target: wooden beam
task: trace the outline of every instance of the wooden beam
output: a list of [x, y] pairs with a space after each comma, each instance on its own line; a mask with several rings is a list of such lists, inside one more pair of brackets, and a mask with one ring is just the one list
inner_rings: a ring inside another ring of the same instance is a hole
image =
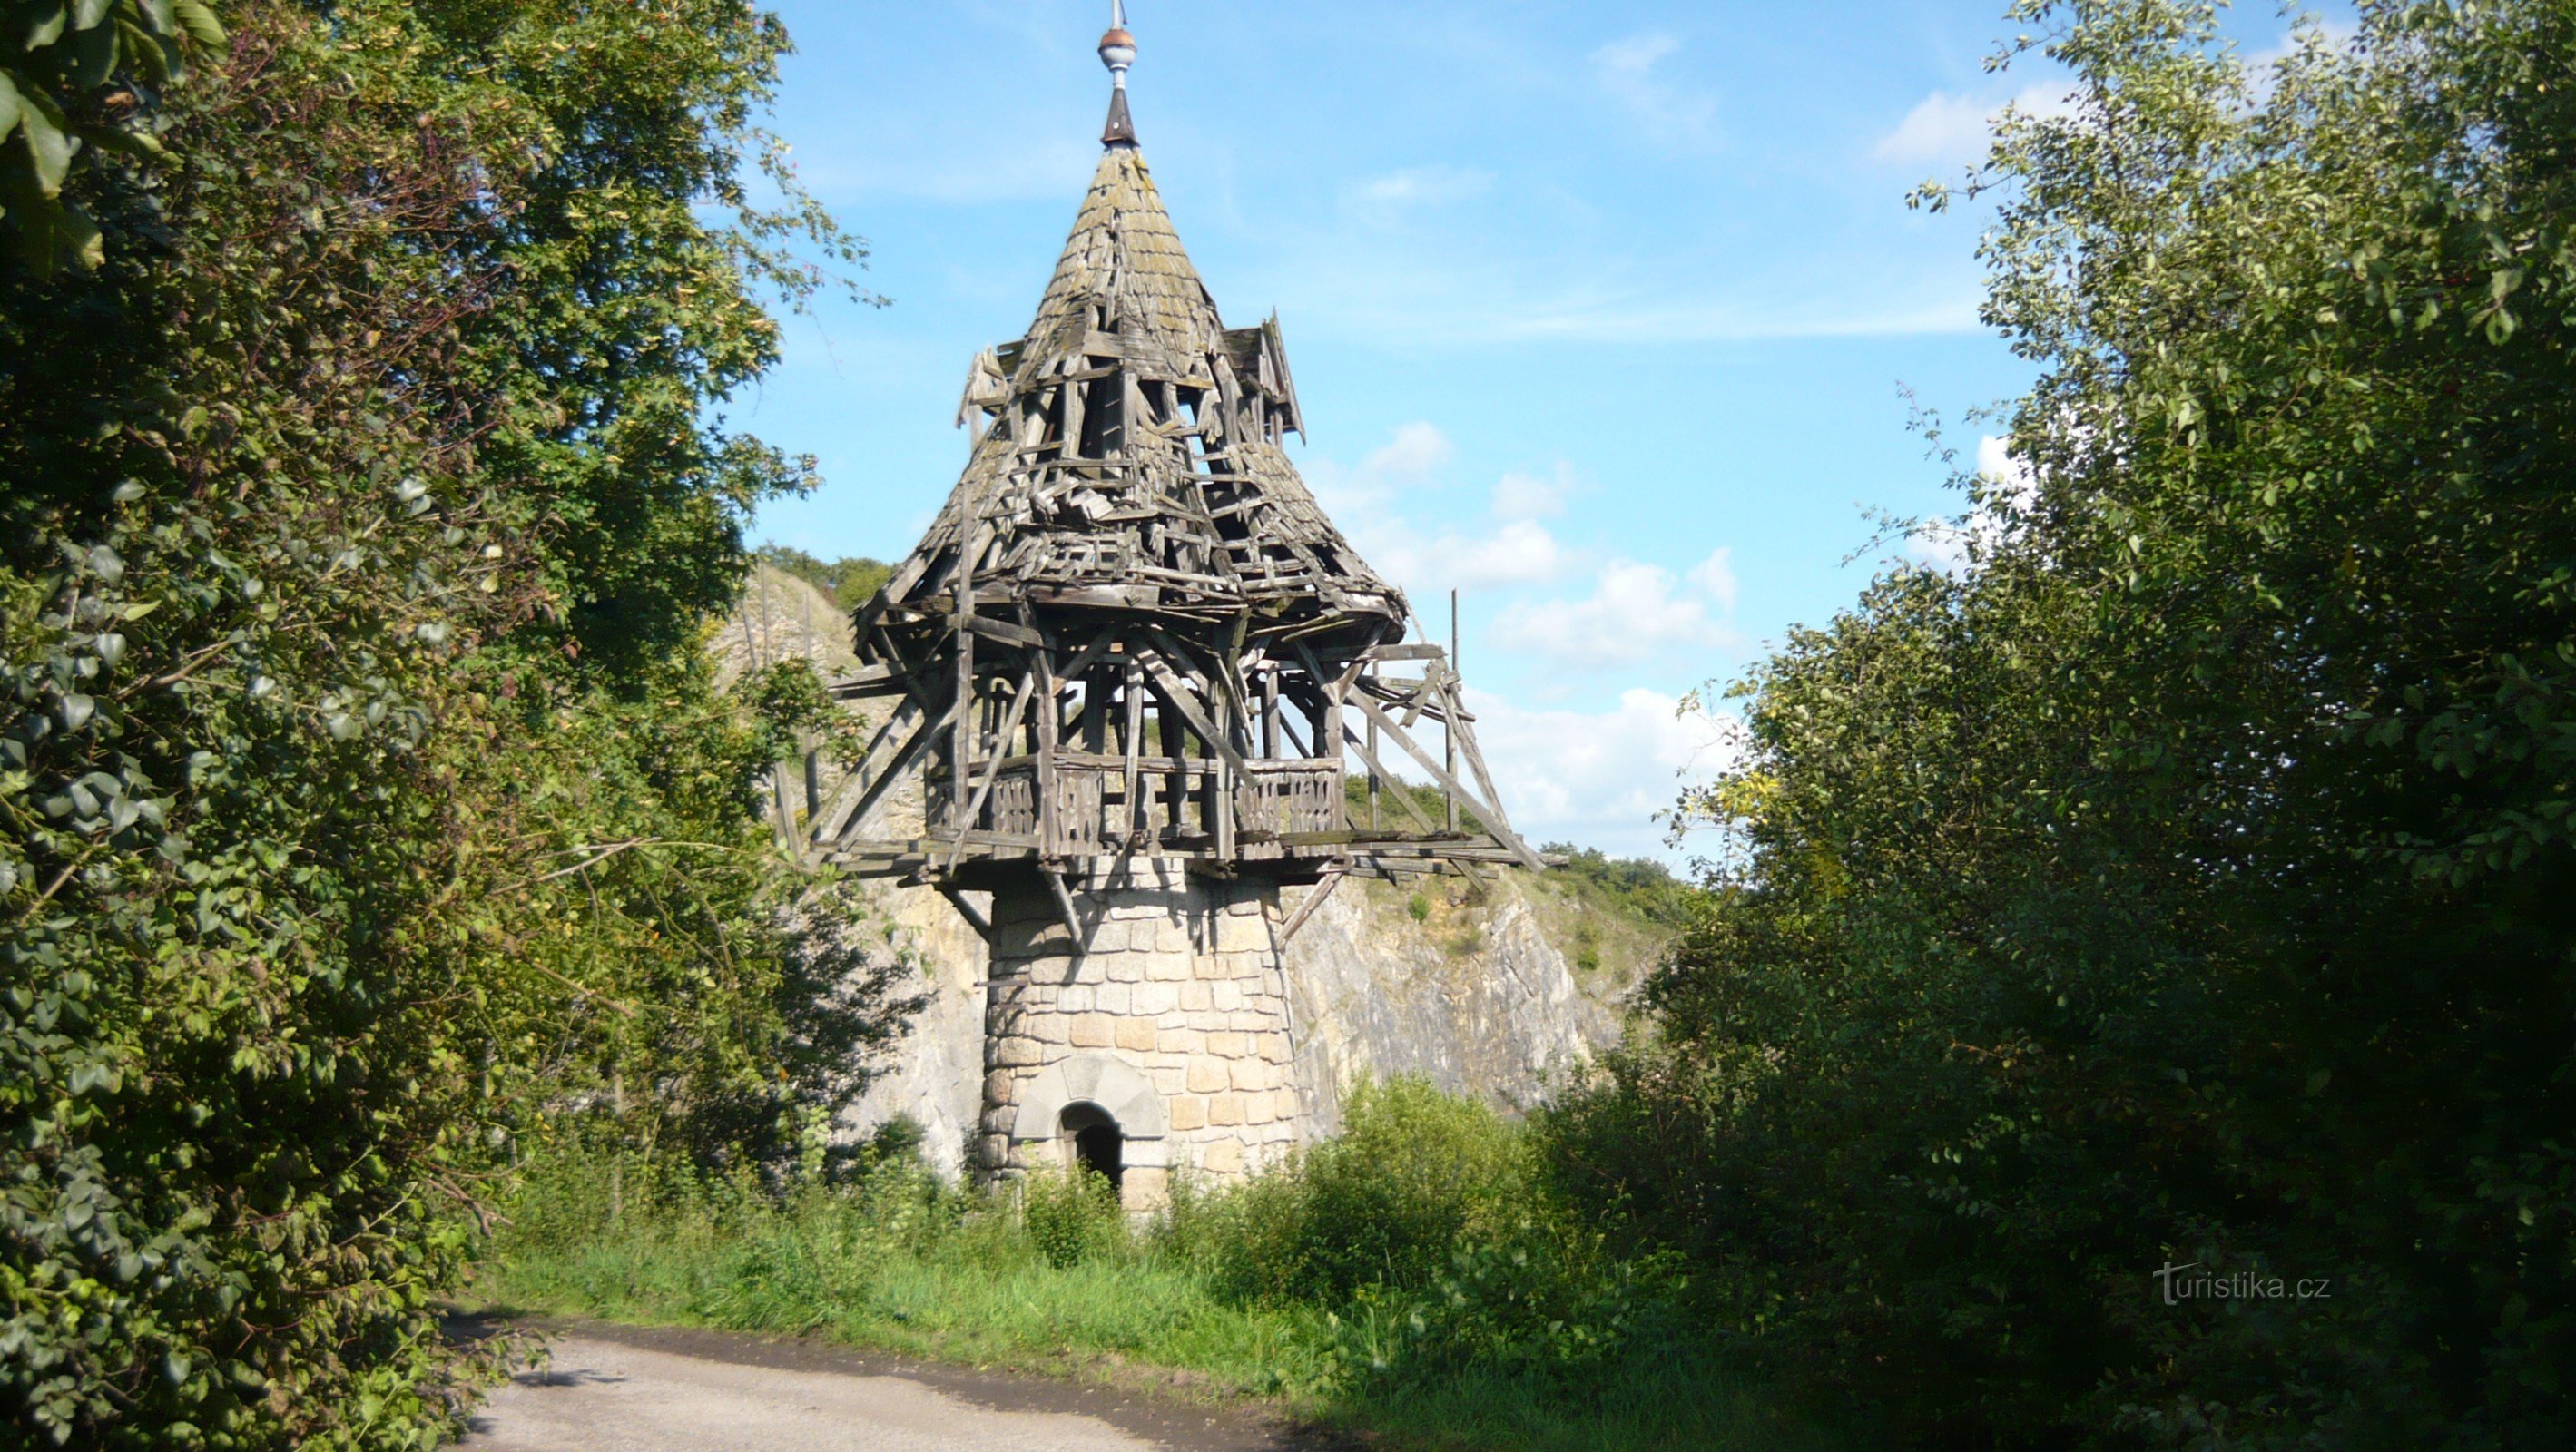
[[962, 618], [965, 628], [976, 634], [1000, 643], [1026, 649], [1035, 649], [1046, 645], [1045, 637], [1038, 631], [982, 615], [969, 613]]
[[1303, 926], [1335, 891], [1345, 874], [1341, 868], [1328, 870], [1278, 935], [1277, 946], [1282, 952]]
[[809, 841], [818, 846], [841, 835], [849, 814], [842, 804], [855, 800], [871, 780], [870, 769], [885, 748], [903, 738], [900, 734], [929, 714], [927, 704], [918, 694], [910, 696], [889, 715], [849, 774], [834, 791], [831, 815], [818, 813], [816, 819], [810, 824]]
[[952, 885], [942, 883], [936, 888], [983, 941], [990, 945], [995, 935], [992, 921], [966, 901], [962, 891]]
[[1032, 671], [1024, 673], [997, 739], [995, 754], [988, 762], [970, 803], [961, 814], [956, 825], [956, 845], [946, 864], [952, 870], [964, 851], [966, 836], [990, 795], [1004, 762], [1010, 754], [1006, 749], [1034, 693], [1037, 675]]
[[[1350, 745], [1361, 755], [1364, 765], [1374, 773], [1396, 783], [1401, 789], [1402, 783], [1384, 768], [1375, 755], [1373, 749], [1345, 724], [1342, 729]], [[1425, 833], [1438, 834], [1440, 829], [1414, 801], [1409, 791], [1400, 789], [1393, 796]]]
[[952, 725], [956, 719], [953, 709], [935, 721], [926, 721], [882, 773], [869, 783], [844, 822], [833, 831], [832, 837], [837, 840], [864, 829], [876, 808], [890, 789], [908, 770], [941, 729]]
[[1420, 765], [1445, 787], [1463, 797], [1486, 823], [1490, 834], [1533, 870], [1543, 870], [1547, 864], [1511, 831], [1498, 811], [1469, 791], [1435, 762], [1382, 712], [1373, 701], [1362, 695], [1355, 702], [1359, 709], [1386, 732]]
[[1123, 782], [1127, 831], [1124, 839], [1130, 851], [1146, 832], [1139, 808], [1141, 739], [1143, 728], [1143, 672], [1140, 664], [1132, 654], [1126, 657], [1122, 697], [1125, 708]]
[[1138, 659], [1153, 676], [1188, 726], [1210, 742], [1219, 755], [1239, 772], [1246, 771], [1244, 760], [1224, 734], [1216, 729], [1197, 708], [1184, 681], [1163, 659], [1160, 653], [1149, 648], [1138, 653]]
[[[1459, 742], [1465, 753], [1470, 767], [1487, 800], [1499, 808], [1500, 797], [1491, 777], [1472, 729], [1458, 730]], [[1508, 839], [1525, 847], [1518, 834], [1498, 819], [1488, 819], [1487, 828], [1498, 840]], [[1454, 690], [1444, 686], [1454, 704]]]
[[1087, 943], [1074, 902], [1068, 889], [1062, 871], [1051, 866], [1041, 867], [1041, 874], [1048, 883], [1071, 939], [1072, 957], [1078, 959], [1086, 955]]
[[1057, 795], [1056, 761], [1060, 727], [1060, 681], [1053, 669], [1053, 650], [1043, 648], [1035, 653], [1035, 666], [1043, 705], [1037, 720], [1035, 784], [1038, 798], [1038, 835], [1045, 851], [1052, 852], [1061, 840]]

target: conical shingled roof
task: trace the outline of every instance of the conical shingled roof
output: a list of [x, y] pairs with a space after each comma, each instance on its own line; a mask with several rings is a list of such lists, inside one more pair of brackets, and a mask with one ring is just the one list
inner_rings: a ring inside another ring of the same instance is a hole
[[959, 416], [982, 429], [962, 478], [922, 542], [859, 619], [862, 648], [881, 629], [901, 656], [949, 626], [965, 585], [983, 614], [998, 608], [1146, 611], [1240, 628], [1248, 640], [1292, 634], [1314, 650], [1339, 654], [1401, 639], [1407, 608], [1401, 594], [1370, 570], [1324, 515], [1281, 448], [1286, 432], [1302, 426], [1276, 320], [1229, 331], [1175, 233], [1142, 156], [1132, 144], [1108, 146], [1027, 336], [978, 356]]

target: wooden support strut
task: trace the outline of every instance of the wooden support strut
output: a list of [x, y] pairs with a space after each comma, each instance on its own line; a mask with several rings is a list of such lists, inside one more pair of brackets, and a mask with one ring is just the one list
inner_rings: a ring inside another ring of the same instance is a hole
[[1006, 749], [1034, 693], [1037, 676], [1033, 670], [1023, 675], [998, 736], [995, 753], [989, 760], [969, 804], [961, 812], [957, 821], [954, 843], [945, 865], [945, 870], [953, 870], [963, 855], [973, 823], [982, 810], [996, 782], [1003, 763], [1010, 755]]
[[1041, 867], [1041, 874], [1047, 882], [1070, 935], [1072, 947], [1071, 956], [1077, 959], [1085, 955], [1086, 941], [1075, 904], [1066, 884], [1063, 872], [1058, 867]]
[[850, 771], [835, 787], [823, 811], [816, 812], [808, 840], [815, 847], [840, 836], [848, 815], [848, 806], [872, 780], [870, 769], [887, 747], [903, 739], [901, 734], [927, 716], [927, 705], [916, 691], [893, 709]]
[[1278, 935], [1277, 946], [1283, 951], [1302, 927], [1334, 892], [1347, 872], [1339, 867], [1328, 870]]
[[1512, 850], [1517, 858], [1533, 870], [1544, 870], [1546, 862], [1510, 831], [1499, 811], [1467, 790], [1395, 725], [1364, 693], [1354, 699], [1354, 704], [1389, 735], [1421, 766], [1446, 788], [1457, 793], [1485, 820], [1489, 834]]
[[994, 936], [994, 926], [991, 920], [965, 900], [962, 891], [952, 885], [942, 884], [937, 888], [942, 895], [977, 934], [979, 938], [990, 944]]
[[[1347, 742], [1360, 756], [1371, 772], [1390, 781], [1396, 780], [1378, 760], [1371, 745], [1346, 724], [1342, 728]], [[1441, 830], [1413, 799], [1409, 791], [1399, 790], [1393, 794], [1396, 801], [1426, 834], [1438, 835]]]
[[[930, 745], [942, 729], [956, 720], [954, 706], [936, 720], [925, 721], [900, 750], [882, 773], [869, 782], [855, 803], [850, 806], [846, 816], [828, 833], [830, 840], [841, 840], [863, 831], [878, 804]], [[826, 837], [819, 833], [815, 839], [819, 845]]]

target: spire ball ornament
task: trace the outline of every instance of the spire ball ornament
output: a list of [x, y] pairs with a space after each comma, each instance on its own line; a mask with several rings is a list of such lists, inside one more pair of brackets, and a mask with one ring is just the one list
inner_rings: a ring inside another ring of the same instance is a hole
[[1135, 137], [1126, 97], [1126, 76], [1137, 54], [1135, 39], [1126, 27], [1122, 0], [1112, 0], [1111, 26], [1099, 42], [1098, 53], [1113, 79], [1113, 91], [1108, 118], [1102, 138], [1105, 146], [1134, 145]]
[[1104, 34], [1098, 47], [1103, 63], [1112, 73], [1114, 87], [1124, 89], [1126, 82], [1126, 73], [1133, 63], [1137, 54], [1134, 36], [1123, 28], [1112, 28]]

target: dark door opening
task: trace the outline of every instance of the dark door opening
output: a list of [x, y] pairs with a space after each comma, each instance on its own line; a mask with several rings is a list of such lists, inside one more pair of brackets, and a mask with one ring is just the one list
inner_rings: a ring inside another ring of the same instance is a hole
[[1114, 1188], [1123, 1188], [1123, 1136], [1115, 1121], [1104, 1111], [1093, 1105], [1079, 1104], [1066, 1108], [1060, 1125], [1070, 1141], [1072, 1165], [1079, 1169], [1100, 1175]]

